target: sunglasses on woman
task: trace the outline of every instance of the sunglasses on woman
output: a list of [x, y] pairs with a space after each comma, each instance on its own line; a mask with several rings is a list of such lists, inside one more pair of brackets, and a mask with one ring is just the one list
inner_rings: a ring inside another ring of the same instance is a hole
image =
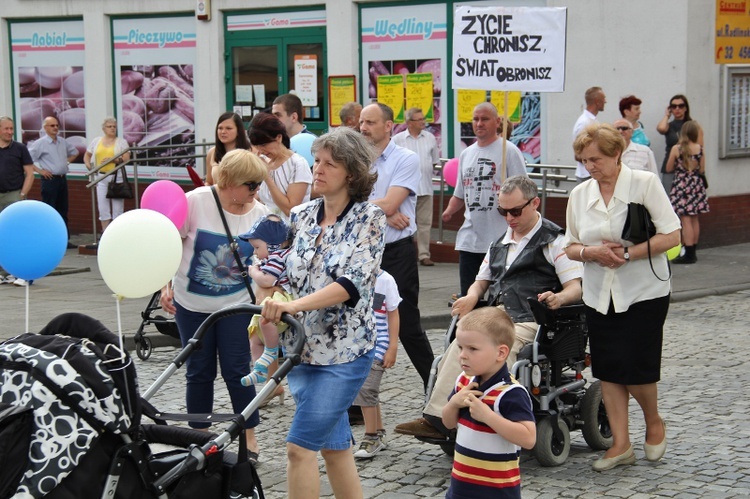
[[673, 109], [684, 109], [686, 108], [686, 104], [684, 103], [680, 103], [676, 104], [670, 104], [670, 108]]
[[532, 198], [525, 203], [521, 206], [513, 208], [507, 209], [497, 206], [497, 209], [501, 216], [505, 217], [509, 214], [514, 217], [519, 217], [522, 213], [524, 208], [530, 204], [535, 198]]
[[243, 185], [247, 186], [251, 192], [257, 190], [261, 184], [260, 182], [245, 182]]

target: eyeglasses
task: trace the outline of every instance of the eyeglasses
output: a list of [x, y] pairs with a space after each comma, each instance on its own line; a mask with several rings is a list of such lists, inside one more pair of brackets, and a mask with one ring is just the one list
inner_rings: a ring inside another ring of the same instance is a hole
[[535, 198], [532, 198], [522, 205], [523, 206], [507, 209], [498, 206], [497, 209], [500, 215], [504, 217], [509, 214], [514, 217], [519, 217], [522, 213], [524, 208], [530, 204]]
[[413, 121], [417, 122], [421, 121], [425, 121], [425, 118], [423, 117], [421, 118], [414, 118], [409, 120], [409, 121]]
[[260, 182], [245, 182], [243, 185], [247, 186], [251, 192], [257, 190], [261, 184]]
[[632, 129], [631, 127], [623, 126], [619, 126], [615, 128], [620, 131], [627, 131]]
[[684, 103], [681, 103], [677, 104], [670, 104], [670, 108], [673, 109], [684, 109], [686, 108], [686, 104]]

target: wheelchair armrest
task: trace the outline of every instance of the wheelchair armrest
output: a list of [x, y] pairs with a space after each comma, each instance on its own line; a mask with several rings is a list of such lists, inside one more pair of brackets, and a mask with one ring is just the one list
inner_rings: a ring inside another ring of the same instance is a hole
[[529, 297], [527, 299], [536, 323], [550, 329], [556, 329], [556, 324], [561, 320], [578, 318], [583, 314], [585, 309], [582, 303], [567, 305], [555, 310], [550, 309], [544, 304], [540, 302], [535, 298]]

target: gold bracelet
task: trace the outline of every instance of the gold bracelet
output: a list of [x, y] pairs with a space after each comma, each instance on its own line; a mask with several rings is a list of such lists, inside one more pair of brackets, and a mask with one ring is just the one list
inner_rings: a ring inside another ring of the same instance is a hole
[[584, 246], [583, 244], [582, 247], [579, 253], [579, 255], [581, 262], [585, 262], [586, 261], [584, 257], [584, 251], [586, 248], [585, 244]]

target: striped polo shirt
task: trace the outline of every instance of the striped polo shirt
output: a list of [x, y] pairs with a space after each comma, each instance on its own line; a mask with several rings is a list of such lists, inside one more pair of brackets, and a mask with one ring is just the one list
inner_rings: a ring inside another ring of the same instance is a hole
[[[446, 497], [451, 499], [514, 498], [521, 498], [521, 482], [519, 465], [520, 447], [504, 439], [487, 425], [472, 418], [468, 408], [462, 408], [459, 413], [453, 468], [451, 478], [451, 484]], [[455, 388], [450, 397], [475, 380], [480, 383], [478, 390], [484, 392], [481, 400], [492, 408], [495, 412], [512, 421], [534, 421], [531, 400], [524, 387], [511, 378], [506, 365], [486, 382], [467, 376], [463, 373], [458, 377]]]

